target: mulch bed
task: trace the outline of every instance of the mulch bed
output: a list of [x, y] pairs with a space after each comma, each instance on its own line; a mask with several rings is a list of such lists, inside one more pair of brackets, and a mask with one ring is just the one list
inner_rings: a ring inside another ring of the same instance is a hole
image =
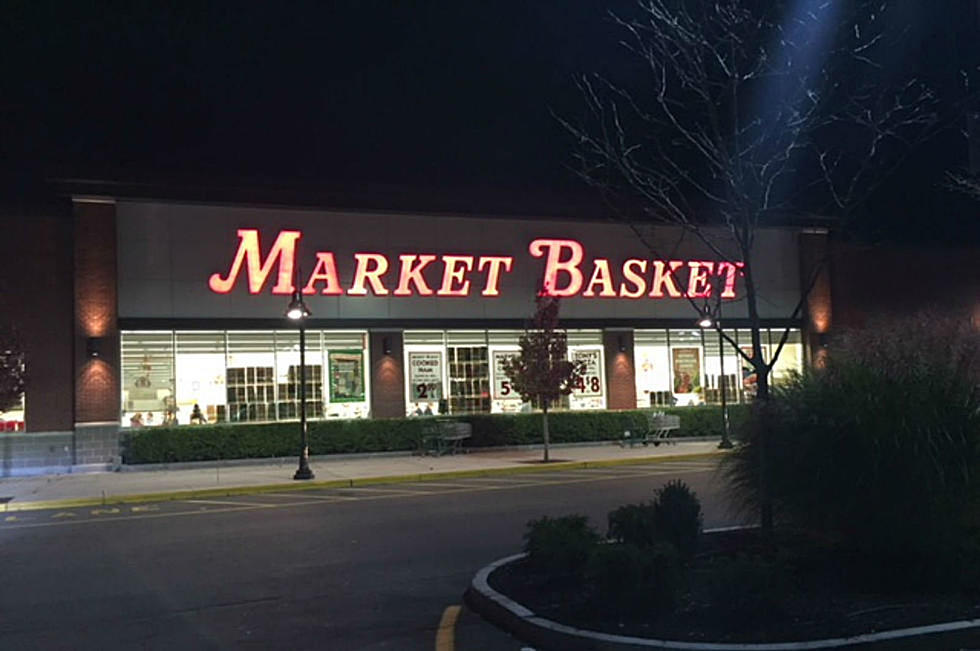
[[853, 568], [844, 569], [830, 558], [816, 558], [801, 571], [799, 563], [793, 564], [795, 576], [789, 577], [777, 603], [765, 604], [737, 594], [727, 603], [714, 607], [708, 602], [709, 584], [720, 563], [729, 562], [739, 549], [755, 553], [752, 531], [707, 536], [705, 551], [692, 562], [688, 576], [675, 608], [668, 612], [658, 612], [640, 602], [629, 608], [612, 609], [597, 603], [591, 588], [581, 582], [547, 576], [535, 570], [525, 559], [499, 568], [490, 577], [490, 586], [541, 616], [576, 628], [630, 636], [683, 641], [756, 642], [799, 641], [841, 637], [946, 622], [980, 618], [980, 600], [962, 595], [854, 589], [855, 582], [867, 586], [869, 581], [854, 582], [848, 574]]

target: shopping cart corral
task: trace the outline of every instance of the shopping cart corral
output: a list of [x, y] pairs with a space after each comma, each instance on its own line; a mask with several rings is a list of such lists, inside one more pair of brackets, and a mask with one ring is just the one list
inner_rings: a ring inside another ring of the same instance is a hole
[[627, 444], [631, 447], [637, 444], [657, 446], [661, 443], [674, 443], [669, 438], [672, 432], [680, 429], [680, 417], [659, 411], [646, 413], [645, 423], [638, 423], [636, 432], [629, 430], [625, 431], [621, 443], [624, 448]]

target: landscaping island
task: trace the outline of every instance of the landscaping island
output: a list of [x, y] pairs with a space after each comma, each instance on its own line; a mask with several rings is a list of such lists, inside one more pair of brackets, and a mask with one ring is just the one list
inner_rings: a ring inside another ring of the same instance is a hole
[[[686, 648], [749, 649], [863, 648], [948, 649], [980, 647], [980, 334], [967, 324], [921, 317], [850, 333], [837, 341], [826, 363], [779, 387], [769, 400], [754, 405], [735, 450], [721, 461], [729, 496], [750, 522], [771, 509], [774, 526], [703, 533], [700, 500], [683, 482], [673, 481], [658, 489], [646, 503], [624, 505], [608, 513], [608, 529], [601, 533], [582, 515], [532, 519], [525, 535], [525, 553], [481, 571], [467, 597], [474, 608], [501, 626], [548, 649]], [[615, 640], [609, 635], [647, 639]]]

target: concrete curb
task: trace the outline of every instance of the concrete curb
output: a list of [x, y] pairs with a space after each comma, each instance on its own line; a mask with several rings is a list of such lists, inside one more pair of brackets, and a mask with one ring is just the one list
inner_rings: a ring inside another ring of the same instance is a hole
[[137, 503], [235, 496], [273, 492], [298, 491], [331, 488], [350, 488], [363, 486], [396, 483], [434, 481], [443, 479], [477, 477], [593, 468], [654, 463], [660, 461], [671, 461], [724, 456], [726, 451], [712, 451], [708, 452], [590, 461], [560, 462], [556, 463], [433, 472], [315, 481], [243, 486], [231, 486], [224, 488], [193, 489], [120, 495], [110, 495], [30, 502], [8, 503], [4, 511], [11, 512], [93, 506], [128, 503]]
[[522, 639], [545, 648], [573, 651], [635, 651], [657, 649], [668, 651], [804, 651], [820, 649], [840, 649], [851, 648], [863, 651], [892, 651], [928, 648], [955, 648], [980, 641], [980, 619], [951, 622], [860, 635], [844, 638], [775, 643], [730, 643], [690, 642], [632, 637], [574, 628], [536, 615], [533, 611], [491, 588], [489, 584], [489, 576], [500, 567], [524, 558], [527, 554], [521, 553], [497, 560], [478, 571], [464, 595], [464, 600], [470, 608], [498, 627]]

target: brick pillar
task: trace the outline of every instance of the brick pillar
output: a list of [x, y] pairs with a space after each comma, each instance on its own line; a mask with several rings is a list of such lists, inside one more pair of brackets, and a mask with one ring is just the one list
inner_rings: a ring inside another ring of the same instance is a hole
[[637, 404], [634, 363], [634, 345], [633, 330], [604, 330], [603, 335], [603, 341], [606, 370], [607, 396], [607, 408], [612, 409], [635, 409]]
[[[116, 239], [116, 208], [114, 202], [76, 200], [74, 206], [75, 244], [74, 248], [75, 306], [75, 419], [77, 424], [118, 423], [120, 416], [120, 343], [118, 327], [116, 269], [117, 252]], [[90, 343], [98, 352], [97, 358], [90, 355]]]
[[0, 293], [9, 309], [4, 316], [16, 329], [25, 351], [28, 380], [25, 394], [25, 424], [28, 432], [70, 432], [74, 425], [73, 377], [72, 222], [67, 203], [63, 205], [44, 206], [40, 211], [30, 208], [20, 208], [2, 218], [3, 232], [11, 244], [6, 251], [4, 274], [0, 281]]
[[807, 297], [804, 318], [804, 339], [810, 363], [819, 365], [825, 352], [826, 339], [830, 332], [832, 324], [832, 304], [829, 239], [826, 229], [808, 229], [799, 234], [801, 287], [804, 292], [816, 272], [816, 279]]
[[[403, 369], [403, 337], [401, 331], [370, 331], [371, 393], [371, 414], [373, 418], [397, 418], [406, 416], [404, 367]], [[388, 351], [386, 355], [386, 343]]]

